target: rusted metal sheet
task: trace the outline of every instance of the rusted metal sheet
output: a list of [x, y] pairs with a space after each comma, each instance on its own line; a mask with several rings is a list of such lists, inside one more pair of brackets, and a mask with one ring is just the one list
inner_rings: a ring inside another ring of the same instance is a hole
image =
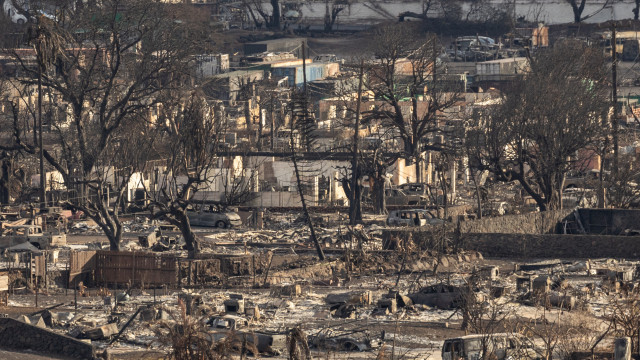
[[96, 256], [96, 280], [98, 283], [119, 284], [129, 283], [142, 286], [151, 285], [172, 285], [176, 283], [177, 273], [177, 263], [175, 257], [162, 256], [151, 253], [135, 252], [121, 252], [97, 251]]

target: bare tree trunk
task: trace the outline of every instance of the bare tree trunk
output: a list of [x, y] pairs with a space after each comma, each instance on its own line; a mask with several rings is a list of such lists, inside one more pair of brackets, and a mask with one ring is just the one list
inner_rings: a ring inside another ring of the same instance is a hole
[[123, 231], [121, 222], [118, 216], [117, 210], [117, 206], [113, 208], [113, 213], [110, 212], [109, 199], [104, 193], [100, 187], [94, 193], [84, 194], [83, 196], [95, 197], [95, 201], [87, 201], [88, 205], [82, 205], [78, 206], [68, 203], [76, 210], [83, 211], [87, 217], [91, 218], [101, 229], [103, 231], [109, 242], [111, 252], [112, 251], [120, 251], [121, 240]]
[[325, 0], [325, 8], [324, 27], [324, 32], [327, 33], [331, 32], [331, 28], [332, 28], [330, 11], [329, 6], [329, 0]]
[[362, 188], [358, 181], [352, 181], [351, 183], [345, 179], [346, 184], [343, 182], [343, 186], [348, 193], [349, 207], [349, 217], [351, 225], [355, 225], [357, 222], [362, 220], [361, 202], [362, 198]]
[[247, 4], [246, 6], [248, 10], [256, 28], [259, 29], [262, 27], [262, 22], [259, 21], [254, 12], [251, 6], [251, 4]]
[[329, 1], [327, 0], [326, 1], [326, 10], [324, 22], [324, 33], [328, 33], [332, 32], [335, 22], [340, 12], [344, 11], [344, 7], [338, 7], [337, 8], [335, 4], [333, 4], [330, 11], [329, 5]]
[[[565, 0], [571, 5], [574, 16], [574, 22], [579, 24], [582, 20], [582, 14], [585, 7], [586, 1], [587, 0]], [[580, 4], [578, 4], [578, 1], [580, 1]]]
[[39, 139], [38, 143], [39, 151], [39, 158], [40, 182], [40, 190], [41, 202], [40, 207], [44, 209], [47, 205], [46, 192], [46, 175], [44, 171], [44, 155], [42, 135], [42, 78], [43, 66], [39, 60], [38, 73], [38, 125]]
[[120, 250], [120, 242], [117, 237], [115, 233], [110, 229], [105, 229], [106, 226], [103, 226], [103, 230], [109, 242], [109, 250], [115, 252], [121, 251]]
[[111, 245], [112, 251], [120, 251], [120, 247], [122, 235], [122, 225], [119, 220], [115, 223], [115, 225], [116, 231], [113, 239], [113, 243]]
[[563, 194], [564, 178], [564, 174], [558, 174], [558, 182], [557, 180], [558, 186], [558, 198], [559, 204], [558, 209], [562, 210], [563, 208]]
[[274, 96], [272, 91], [269, 105], [270, 123], [270, 150], [274, 152], [275, 140], [275, 126], [274, 105]]
[[260, 111], [260, 113], [258, 116], [258, 129], [257, 140], [256, 144], [258, 151], [261, 151], [262, 149], [262, 142], [263, 126], [262, 111]]
[[[122, 225], [118, 217], [112, 217], [108, 220], [103, 214], [107, 213], [107, 209], [103, 208], [97, 216], [90, 216], [102, 229], [107, 238], [109, 242], [110, 247], [110, 251], [120, 251], [120, 247], [122, 236]], [[103, 219], [98, 218], [102, 215]]]
[[244, 114], [245, 118], [246, 128], [248, 132], [250, 137], [251, 137], [251, 133], [253, 129], [252, 124], [251, 112], [250, 107], [249, 97], [246, 97], [243, 109], [244, 109]]
[[472, 171], [471, 170], [471, 175], [475, 190], [476, 197], [478, 209], [477, 213], [478, 219], [482, 219], [482, 206], [480, 190], [479, 183], [478, 185], [476, 174]]
[[441, 183], [443, 194], [444, 212], [443, 217], [445, 219], [447, 219], [448, 215], [448, 187], [447, 182], [446, 175], [445, 171], [439, 171], [440, 175]]
[[189, 219], [187, 215], [185, 210], [179, 209], [173, 209], [172, 214], [175, 218], [176, 222], [174, 225], [178, 226], [181, 232], [186, 244], [186, 248], [188, 252], [188, 256], [193, 259], [200, 251], [199, 241], [191, 228]]
[[604, 156], [602, 156], [600, 163], [599, 179], [598, 198], [598, 208], [605, 208], [606, 206], [606, 200], [603, 175], [604, 171]]
[[8, 158], [2, 159], [2, 164], [0, 170], [0, 204], [8, 204], [10, 196], [10, 176], [11, 162]]
[[377, 214], [387, 214], [386, 203], [386, 198], [385, 193], [386, 187], [385, 180], [383, 176], [378, 176], [374, 179], [373, 186], [374, 209]]
[[271, 25], [270, 27], [274, 29], [280, 29], [280, 20], [281, 16], [280, 11], [280, 1], [278, 0], [270, 0], [270, 1], [272, 8], [272, 14]]

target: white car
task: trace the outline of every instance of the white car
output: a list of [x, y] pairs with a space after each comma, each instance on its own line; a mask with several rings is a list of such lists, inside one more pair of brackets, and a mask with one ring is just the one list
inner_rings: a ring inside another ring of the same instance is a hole
[[24, 24], [28, 21], [27, 20], [26, 16], [20, 14], [13, 4], [12, 0], [5, 0], [3, 4], [3, 9], [5, 14], [9, 17], [10, 17], [12, 22], [20, 25]]
[[242, 225], [242, 221], [239, 215], [234, 212], [219, 212], [203, 210], [196, 211], [192, 210], [186, 212], [192, 226], [214, 227], [225, 228], [237, 227]]
[[22, 25], [26, 23], [27, 22], [27, 18], [25, 16], [18, 13], [13, 9], [11, 9], [7, 12], [6, 12], [9, 17], [11, 18], [12, 22], [17, 24]]

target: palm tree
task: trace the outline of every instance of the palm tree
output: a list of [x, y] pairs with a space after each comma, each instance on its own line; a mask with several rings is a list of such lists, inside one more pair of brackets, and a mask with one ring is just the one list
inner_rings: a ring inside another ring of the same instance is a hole
[[[65, 43], [63, 34], [55, 22], [41, 15], [37, 19], [36, 24], [29, 29], [29, 42], [34, 48], [36, 54], [38, 69], [38, 117], [34, 121], [34, 147], [39, 148], [40, 174], [40, 188], [41, 207], [46, 207], [46, 178], [44, 170], [44, 161], [42, 135], [42, 77], [48, 66], [56, 61], [59, 57], [64, 55], [63, 48]], [[38, 129], [36, 134], [36, 125]]]

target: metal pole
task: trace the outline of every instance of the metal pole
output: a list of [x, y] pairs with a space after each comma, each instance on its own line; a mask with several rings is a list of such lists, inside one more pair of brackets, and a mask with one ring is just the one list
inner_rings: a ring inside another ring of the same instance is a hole
[[43, 66], [38, 59], [39, 63], [38, 68], [39, 68], [38, 75], [38, 125], [39, 139], [38, 143], [39, 149], [39, 159], [41, 195], [41, 208], [45, 208], [47, 204], [46, 197], [46, 176], [44, 170], [43, 142], [42, 137], [42, 78]]
[[355, 225], [358, 219], [360, 211], [359, 210], [360, 204], [358, 184], [359, 171], [358, 168], [358, 144], [359, 130], [361, 111], [361, 103], [363, 82], [364, 64], [364, 60], [361, 60], [360, 67], [358, 89], [356, 107], [356, 113], [354, 129], [353, 151], [352, 166], [351, 195], [350, 214], [349, 213], [350, 225]]
[[252, 255], [252, 263], [253, 281], [253, 287], [256, 287], [256, 274], [255, 259], [255, 255]]
[[[320, 261], [325, 261], [325, 256], [321, 247], [315, 232], [312, 219], [308, 211], [305, 199], [301, 185], [300, 173], [299, 173], [293, 147], [293, 123], [294, 119], [292, 117], [292, 126], [290, 134], [290, 138], [292, 154], [292, 161], [294, 166], [298, 191], [305, 216], [308, 223], [312, 239], [314, 243]], [[303, 68], [303, 92], [304, 90], [303, 99], [303, 115], [306, 122], [309, 118], [308, 111], [308, 95], [307, 88], [306, 65], [306, 59], [305, 44], [303, 40], [302, 44]], [[310, 145], [308, 141], [306, 145]], [[308, 148], [307, 151], [312, 150]], [[265, 277], [265, 283], [267, 278]]]
[[274, 94], [272, 90], [271, 92], [270, 103], [270, 107], [269, 112], [270, 110], [270, 118], [271, 122], [270, 126], [271, 134], [271, 148], [270, 146], [271, 151], [274, 151], [275, 133], [275, 126], [274, 105]]
[[[45, 287], [45, 291], [47, 288], [47, 278], [48, 260], [48, 251], [45, 251], [44, 254], [44, 275]], [[46, 224], [46, 221], [45, 222]]]
[[69, 295], [68, 294], [68, 288], [70, 285], [70, 265], [72, 253], [71, 254], [71, 250], [69, 253], [69, 259], [67, 263], [67, 281], [65, 291], [65, 296]]
[[[302, 50], [302, 55], [303, 59], [302, 63], [303, 71], [303, 91], [306, 97], [307, 93], [307, 88], [306, 69], [306, 59], [305, 42], [303, 41], [301, 46]], [[305, 116], [306, 114], [306, 109], [305, 111]]]
[[618, 171], [619, 149], [618, 135], [619, 127], [618, 119], [617, 102], [617, 50], [616, 31], [616, 27], [615, 22], [612, 26], [612, 92], [613, 116], [612, 120], [613, 130], [613, 139], [614, 153], [612, 174], [616, 176]]

